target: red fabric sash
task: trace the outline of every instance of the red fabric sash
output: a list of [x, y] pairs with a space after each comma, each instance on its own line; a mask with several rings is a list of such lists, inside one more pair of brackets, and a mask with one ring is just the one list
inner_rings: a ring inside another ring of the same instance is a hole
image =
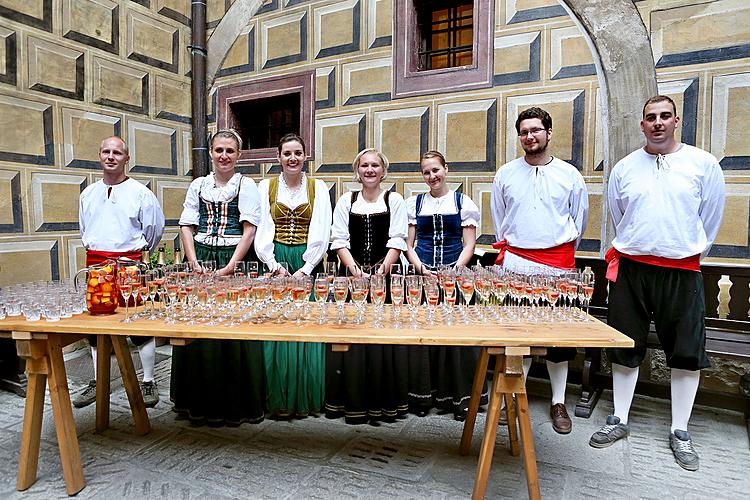
[[606, 278], [610, 281], [615, 282], [618, 275], [620, 258], [626, 258], [638, 262], [663, 267], [687, 270], [700, 272], [700, 255], [698, 254], [681, 259], [672, 259], [649, 255], [631, 255], [622, 253], [612, 247], [605, 253], [605, 259], [608, 264]]
[[120, 258], [124, 258], [140, 262], [142, 259], [142, 255], [141, 251], [113, 252], [86, 249], [86, 267], [99, 264], [107, 260], [116, 260]]
[[498, 256], [496, 260], [496, 264], [502, 264], [505, 256], [505, 252], [508, 251], [518, 256], [536, 263], [541, 264], [560, 269], [575, 269], [575, 242], [573, 241], [545, 249], [526, 249], [514, 247], [508, 244], [506, 240], [493, 243], [492, 247], [499, 250]]

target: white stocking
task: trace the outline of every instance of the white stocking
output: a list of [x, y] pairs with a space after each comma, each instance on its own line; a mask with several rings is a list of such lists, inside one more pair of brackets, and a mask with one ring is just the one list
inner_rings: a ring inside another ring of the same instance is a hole
[[548, 371], [551, 385], [552, 395], [552, 404], [565, 404], [565, 397], [568, 369], [568, 361], [559, 362], [557, 363], [547, 360], [546, 364]]
[[634, 394], [639, 372], [639, 367], [631, 368], [614, 363], [612, 363], [613, 392], [614, 406], [614, 415], [620, 418], [620, 422], [624, 424], [628, 424], [628, 417]]
[[671, 395], [672, 417], [671, 430], [672, 434], [676, 429], [687, 431], [688, 426], [688, 422], [690, 418], [695, 397], [699, 386], [700, 378], [700, 370], [693, 371], [673, 368], [671, 371]]
[[149, 341], [138, 347], [140, 357], [143, 370], [143, 382], [153, 381], [154, 377], [155, 353], [155, 338], [152, 337]]
[[94, 375], [94, 380], [96, 380], [97, 368], [97, 351], [96, 347], [91, 346], [91, 353], [93, 361]]

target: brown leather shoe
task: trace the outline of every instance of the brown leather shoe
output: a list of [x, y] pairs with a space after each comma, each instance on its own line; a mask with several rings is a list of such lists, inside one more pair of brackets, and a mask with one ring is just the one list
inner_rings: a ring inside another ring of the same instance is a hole
[[499, 415], [498, 424], [502, 426], [507, 426], [508, 424], [508, 419], [507, 410], [504, 406], [500, 411]]
[[552, 422], [553, 429], [560, 434], [567, 434], [571, 432], [572, 427], [572, 423], [564, 404], [558, 403], [550, 406], [550, 415]]

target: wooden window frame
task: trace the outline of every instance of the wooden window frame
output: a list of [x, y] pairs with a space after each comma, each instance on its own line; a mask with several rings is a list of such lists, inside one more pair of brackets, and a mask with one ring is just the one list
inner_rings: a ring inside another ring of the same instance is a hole
[[[291, 75], [276, 76], [253, 81], [232, 84], [221, 87], [217, 90], [218, 111], [217, 124], [218, 129], [233, 128], [237, 121], [231, 109], [232, 104], [294, 93], [300, 94], [300, 125], [299, 134], [306, 143], [308, 159], [314, 159], [314, 111], [315, 106], [314, 93], [315, 71], [308, 71]], [[277, 162], [277, 147], [266, 148], [246, 149], [241, 150], [238, 162], [240, 166], [262, 162]]]
[[473, 60], [471, 65], [465, 66], [426, 70], [419, 70], [419, 44], [415, 0], [394, 0], [396, 10], [394, 18], [393, 73], [393, 97], [398, 98], [492, 87], [494, 48], [494, 0], [474, 0], [473, 19], [474, 30], [473, 37]]

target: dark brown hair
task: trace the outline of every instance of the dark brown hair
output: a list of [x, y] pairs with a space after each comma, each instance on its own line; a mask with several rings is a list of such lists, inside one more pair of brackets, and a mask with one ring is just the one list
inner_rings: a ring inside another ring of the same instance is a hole
[[523, 120], [532, 119], [536, 118], [540, 119], [545, 130], [548, 130], [552, 128], [552, 119], [548, 112], [538, 107], [531, 107], [521, 112], [518, 117], [515, 123], [515, 127], [518, 134], [520, 134], [520, 125]]
[[647, 100], [643, 107], [643, 117], [645, 117], [645, 110], [648, 105], [660, 102], [669, 102], [672, 106], [674, 115], [677, 116], [677, 112], [675, 102], [670, 97], [663, 95], [657, 95], [652, 97]]
[[306, 146], [304, 140], [298, 135], [294, 133], [288, 133], [283, 136], [279, 141], [278, 148], [278, 153], [280, 156], [282, 148], [285, 143], [295, 141], [299, 142], [302, 146], [303, 152], [306, 153]]

